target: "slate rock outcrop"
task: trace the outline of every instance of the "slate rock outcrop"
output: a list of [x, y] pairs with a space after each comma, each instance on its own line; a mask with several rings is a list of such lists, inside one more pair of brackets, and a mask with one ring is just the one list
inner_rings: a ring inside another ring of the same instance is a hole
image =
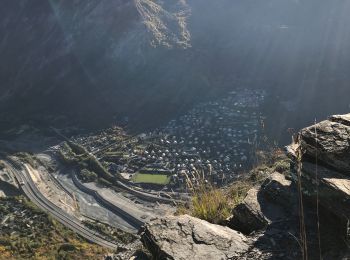
[[[287, 150], [294, 164], [293, 178], [297, 181], [297, 171], [298, 165], [300, 162], [301, 170], [300, 175], [302, 191], [308, 197], [312, 199], [318, 196], [319, 203], [322, 207], [338, 217], [340, 221], [347, 222], [350, 218], [350, 114], [338, 115], [332, 116], [327, 120], [301, 130], [300, 135], [300, 139], [298, 143], [288, 146]], [[298, 150], [302, 155], [302, 159], [298, 163]]]
[[244, 233], [248, 234], [254, 231], [266, 228], [269, 223], [269, 220], [262, 211], [262, 206], [259, 200], [259, 188], [254, 188], [249, 190], [247, 195], [243, 201], [243, 202], [238, 205], [233, 209], [232, 213], [232, 217], [229, 218], [228, 222], [228, 226], [234, 229], [239, 230]]
[[170, 216], [160, 219], [156, 219], [145, 225], [141, 231], [141, 240], [146, 248], [151, 252], [156, 259], [200, 260], [205, 259], [217, 260], [232, 259], [239, 257], [244, 253], [248, 251], [250, 241], [247, 237], [240, 233], [227, 227], [211, 224], [205, 221], [186, 215], [181, 216]]
[[345, 175], [350, 176], [350, 114], [338, 115], [332, 116], [328, 119], [312, 126], [305, 128], [301, 131], [301, 142], [300, 144], [305, 156], [313, 159], [317, 158], [320, 163], [341, 172]]
[[234, 229], [242, 232], [247, 235], [253, 232], [265, 229], [276, 221], [280, 221], [287, 218], [290, 213], [296, 206], [295, 194], [290, 187], [291, 181], [287, 180], [284, 175], [277, 172], [275, 172], [267, 178], [261, 186], [256, 186], [249, 190], [243, 202], [237, 205], [232, 211], [232, 215], [228, 220], [228, 226]]

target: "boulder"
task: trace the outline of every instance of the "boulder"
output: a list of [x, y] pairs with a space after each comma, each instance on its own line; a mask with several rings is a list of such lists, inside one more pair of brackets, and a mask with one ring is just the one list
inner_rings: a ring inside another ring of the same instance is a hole
[[200, 260], [205, 259], [217, 260], [237, 258], [249, 249], [250, 241], [242, 234], [227, 227], [211, 224], [205, 221], [186, 215], [181, 216], [168, 216], [161, 219], [156, 219], [146, 224], [141, 230], [141, 240], [144, 245], [152, 254], [155, 259], [176, 259], [181, 260], [196, 259]]
[[[336, 226], [340, 231], [338, 236], [342, 236], [343, 240], [348, 239], [348, 224], [350, 217], [350, 114], [332, 116], [327, 120], [301, 130], [298, 142], [287, 147], [287, 151], [292, 160], [293, 169], [292, 176], [295, 183], [300, 185], [301, 189], [307, 200], [315, 204], [318, 202], [324, 215], [329, 215], [327, 225], [332, 226]], [[297, 158], [298, 151], [302, 151], [302, 157], [300, 162]], [[299, 165], [302, 172], [297, 171]], [[299, 182], [298, 173], [300, 175], [300, 183]]]
[[297, 207], [295, 190], [291, 187], [292, 182], [286, 179], [285, 176], [277, 172], [274, 172], [267, 178], [261, 186], [254, 187], [249, 190], [243, 202], [236, 206], [232, 211], [232, 215], [228, 220], [228, 226], [232, 228], [240, 231], [245, 234], [249, 234], [255, 231], [264, 229], [275, 221], [280, 221], [287, 218], [290, 213], [295, 211], [296, 205]]
[[293, 188], [291, 187], [292, 183], [292, 181], [291, 180], [287, 180], [285, 176], [284, 175], [277, 172], [274, 172], [265, 181], [262, 185], [262, 189], [265, 197], [270, 201], [273, 203], [275, 203], [284, 207], [288, 204], [290, 206], [285, 209], [291, 209], [291, 206], [296, 203], [295, 202], [296, 197]]
[[345, 115], [336, 115], [329, 118], [329, 120], [323, 121], [315, 125], [306, 128], [301, 131], [301, 147], [306, 156], [315, 159], [317, 155], [319, 162], [345, 174], [350, 176], [350, 114]]
[[263, 206], [259, 198], [259, 194], [260, 188], [255, 187], [250, 189], [242, 203], [238, 204], [232, 211], [232, 216], [228, 220], [228, 226], [232, 228], [236, 229], [246, 234], [250, 234], [251, 232], [259, 230], [265, 228], [269, 223], [269, 221], [265, 215], [262, 211]]

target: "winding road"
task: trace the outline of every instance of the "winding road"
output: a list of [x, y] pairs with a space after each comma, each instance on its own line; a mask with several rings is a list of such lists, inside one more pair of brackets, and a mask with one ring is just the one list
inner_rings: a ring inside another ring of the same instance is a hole
[[49, 213], [56, 219], [61, 223], [75, 232], [85, 238], [89, 241], [110, 249], [116, 250], [120, 246], [116, 243], [108, 241], [99, 235], [98, 233], [91, 230], [81, 223], [79, 219], [65, 212], [43, 196], [34, 183], [30, 175], [26, 170], [21, 167], [21, 163], [12, 158], [8, 158], [8, 160], [6, 160], [6, 164], [12, 172], [18, 181], [23, 191], [28, 198], [41, 209]]

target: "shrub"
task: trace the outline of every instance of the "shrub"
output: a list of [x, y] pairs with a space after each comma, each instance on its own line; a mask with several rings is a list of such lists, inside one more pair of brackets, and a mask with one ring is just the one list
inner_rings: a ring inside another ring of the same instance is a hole
[[289, 172], [290, 168], [290, 160], [286, 159], [284, 160], [280, 160], [276, 162], [273, 166], [274, 171], [276, 171], [282, 174], [287, 174]]
[[32, 166], [32, 167], [36, 167], [37, 165], [36, 159], [30, 154], [25, 152], [18, 152], [20, 153], [16, 153], [15, 155], [20, 158], [26, 163]]
[[92, 182], [96, 180], [97, 178], [97, 174], [93, 172], [89, 171], [85, 169], [82, 169], [80, 172], [80, 173], [79, 177], [85, 182]]
[[64, 243], [66, 244], [62, 244], [59, 249], [58, 251], [60, 252], [61, 251], [72, 251], [76, 250], [76, 247], [73, 245], [69, 243]]
[[114, 180], [113, 175], [112, 175], [104, 168], [100, 162], [96, 160], [93, 156], [89, 156], [87, 160], [87, 163], [90, 170], [98, 174], [98, 176], [107, 180], [110, 182], [113, 182]]
[[243, 181], [238, 181], [231, 185], [228, 189], [228, 195], [230, 202], [231, 209], [237, 205], [242, 202], [246, 195], [250, 188], [251, 189], [253, 185], [254, 184], [250, 182], [245, 180], [244, 181], [242, 180]]
[[68, 144], [71, 149], [75, 154], [80, 155], [86, 154], [88, 153], [85, 149], [85, 148], [80, 145], [76, 144], [77, 143], [71, 142], [69, 140]]

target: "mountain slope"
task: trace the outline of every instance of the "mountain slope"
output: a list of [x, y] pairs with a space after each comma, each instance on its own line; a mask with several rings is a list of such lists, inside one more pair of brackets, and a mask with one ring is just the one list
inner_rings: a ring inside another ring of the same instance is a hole
[[[256, 87], [269, 89], [286, 108], [286, 112], [277, 116], [288, 119], [292, 126], [313, 120], [314, 116], [321, 117], [335, 112], [340, 113], [348, 108], [347, 94], [350, 77], [345, 69], [350, 65], [349, 50], [346, 45], [350, 38], [350, 30], [346, 25], [349, 21], [347, 11], [350, 7], [346, 0], [327, 1], [305, 0], [230, 1], [226, 0], [211, 1], [179, 0], [166, 1], [154, 0], [74, 0], [55, 0], [34, 2], [28, 0], [8, 1], [0, 2], [0, 32], [3, 36], [0, 42], [0, 53], [2, 58], [0, 62], [0, 107], [2, 112], [22, 119], [34, 115], [41, 118], [43, 114], [52, 115], [63, 115], [71, 119], [95, 125], [112, 122], [128, 115], [131, 125], [151, 126], [164, 121], [186, 109], [199, 100], [218, 96], [238, 87]], [[284, 122], [275, 129], [285, 128]]]

